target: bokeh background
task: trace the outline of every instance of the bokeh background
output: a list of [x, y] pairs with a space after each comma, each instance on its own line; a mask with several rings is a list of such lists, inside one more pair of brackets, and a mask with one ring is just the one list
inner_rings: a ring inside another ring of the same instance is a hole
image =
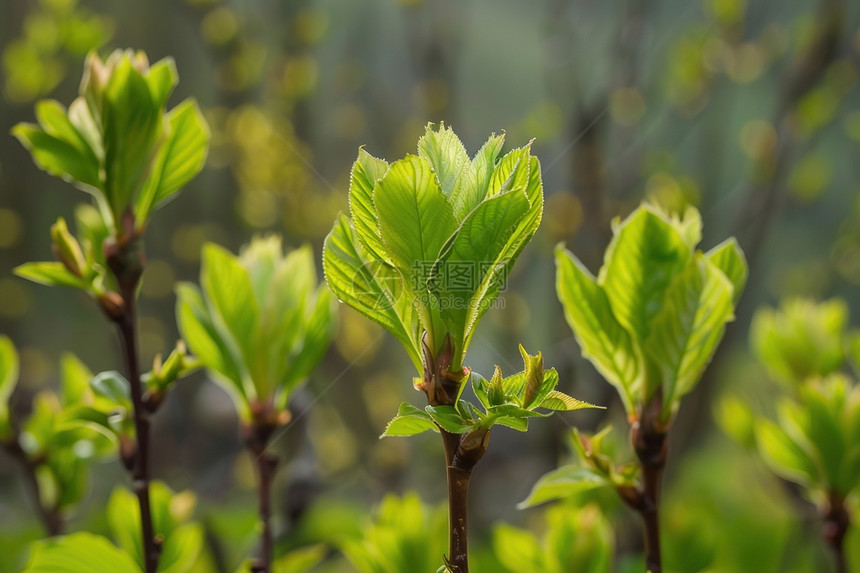
[[[560, 370], [563, 391], [609, 407], [608, 413], [579, 412], [555, 416], [522, 435], [500, 428], [473, 481], [473, 535], [487, 572], [495, 571], [489, 531], [500, 520], [540, 531], [544, 510], [516, 510], [538, 476], [570, 458], [567, 439], [573, 424], [590, 431], [612, 421], [622, 437], [627, 426], [615, 393], [582, 358], [555, 298], [552, 248], [562, 240], [596, 272], [609, 237], [611, 218], [629, 213], [644, 197], [670, 206], [697, 205], [705, 220], [703, 248], [736, 234], [751, 264], [750, 283], [712, 366], [675, 425], [667, 483], [665, 529], [667, 561], [674, 571], [818, 571], [827, 564], [812, 507], [789, 494], [753, 454], [730, 440], [720, 428], [721, 399], [729, 395], [766, 408], [774, 387], [748, 351], [747, 336], [753, 309], [789, 296], [844, 297], [860, 318], [860, 4], [846, 0], [290, 0], [147, 0], [13, 0], [0, 7], [0, 134], [33, 117], [33, 101], [48, 96], [68, 104], [75, 96], [86, 51], [131, 47], [145, 50], [153, 61], [173, 55], [182, 79], [173, 100], [195, 96], [214, 131], [207, 168], [155, 219], [145, 240], [148, 263], [141, 295], [141, 345], [145, 363], [172, 348], [177, 336], [173, 314], [175, 281], [197, 279], [201, 244], [213, 240], [235, 251], [257, 233], [278, 232], [294, 247], [308, 241], [318, 253], [337, 211], [345, 210], [349, 170], [360, 145], [391, 161], [413, 151], [426, 123], [446, 121], [473, 152], [491, 132], [506, 131], [509, 149], [535, 138], [533, 151], [542, 161], [547, 206], [541, 228], [516, 265], [503, 298], [504, 307], [486, 315], [467, 361], [479, 372], [519, 370], [518, 342]], [[276, 442], [289, 461], [279, 474], [277, 506], [281, 547], [360, 533], [374, 505], [385, 493], [415, 490], [432, 506], [445, 499], [440, 441], [432, 434], [409, 439], [376, 439], [402, 400], [423, 403], [411, 385], [411, 365], [393, 337], [342, 305], [336, 341], [308, 385], [293, 401], [294, 421]], [[73, 350], [93, 371], [119, 368], [117, 340], [92, 303], [81, 293], [32, 285], [10, 274], [18, 263], [51, 258], [48, 226], [88, 197], [38, 170], [16, 140], [0, 138], [0, 331], [12, 337], [22, 353], [22, 374], [15, 407], [25, 416], [34, 392], [57, 384], [60, 353]], [[195, 491], [199, 515], [211, 532], [212, 561], [219, 571], [233, 571], [239, 555], [254, 548], [254, 472], [240, 441], [231, 402], [200, 372], [179, 385], [157, 417], [153, 474], [175, 488]], [[16, 463], [0, 454], [0, 571], [17, 571], [27, 541], [40, 536]], [[118, 463], [98, 466], [88, 501], [71, 521], [70, 529], [104, 529], [102, 509], [112, 487], [126, 478]], [[608, 496], [596, 496], [614, 521], [618, 570], [635, 565], [640, 542], [637, 520]], [[351, 571], [335, 554], [319, 571]], [[854, 560], [860, 568], [860, 538], [854, 533]]]

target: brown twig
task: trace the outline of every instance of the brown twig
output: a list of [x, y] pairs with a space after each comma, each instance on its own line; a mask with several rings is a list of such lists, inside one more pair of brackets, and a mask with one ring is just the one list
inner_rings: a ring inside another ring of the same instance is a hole
[[150, 499], [149, 441], [151, 408], [146, 405], [140, 374], [136, 325], [136, 294], [143, 272], [144, 259], [132, 215], [128, 213], [123, 222], [123, 232], [117, 240], [104, 243], [106, 261], [118, 284], [120, 301], [106, 297], [102, 299], [102, 307], [106, 315], [116, 324], [121, 341], [131, 393], [136, 438], [132, 452], [123, 452], [123, 458], [132, 478], [132, 489], [138, 499], [141, 517], [144, 569], [145, 573], [156, 573], [161, 549], [160, 542], [154, 532]]
[[835, 573], [849, 573], [844, 543], [845, 538], [850, 525], [850, 516], [846, 507], [844, 497], [835, 492], [831, 491], [828, 496], [828, 500], [824, 513], [824, 522], [822, 530], [822, 535], [827, 544], [832, 550], [835, 560]]

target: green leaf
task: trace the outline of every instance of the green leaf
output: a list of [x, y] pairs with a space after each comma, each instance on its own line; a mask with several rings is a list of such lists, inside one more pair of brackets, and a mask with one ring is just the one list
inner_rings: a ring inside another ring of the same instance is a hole
[[375, 260], [391, 263], [380, 234], [379, 224], [373, 199], [373, 194], [377, 181], [383, 177], [389, 168], [388, 162], [374, 157], [361, 148], [357, 159], [353, 165], [350, 177], [349, 198], [350, 213], [355, 232], [363, 249]]
[[9, 431], [9, 399], [17, 384], [19, 372], [19, 359], [14, 345], [9, 337], [5, 336], [0, 336], [0, 440], [6, 437]]
[[[259, 321], [258, 304], [254, 295], [248, 272], [230, 252], [216, 244], [208, 243], [202, 248], [201, 285], [214, 324], [219, 332], [228, 333], [232, 340], [228, 341], [222, 336], [222, 345], [235, 345], [247, 366], [252, 364], [257, 352], [254, 335]], [[253, 379], [258, 396], [264, 397], [269, 394], [268, 388], [263, 387], [264, 380]]]
[[635, 395], [641, 382], [641, 367], [629, 335], [615, 318], [606, 294], [594, 278], [574, 255], [559, 245], [556, 249], [557, 280], [556, 286], [559, 299], [564, 309], [565, 316], [585, 357], [589, 360], [606, 380], [617, 388], [627, 411], [632, 412]]
[[118, 221], [146, 180], [163, 130], [163, 111], [152, 98], [149, 86], [141, 74], [134, 66], [128, 56], [124, 55], [111, 73], [109, 82], [103, 93], [102, 120], [105, 151], [105, 195], [114, 217]]
[[62, 537], [41, 541], [34, 544], [29, 561], [24, 571], [30, 573], [140, 573], [141, 570], [129, 556], [114, 546], [106, 538], [82, 532]]
[[370, 260], [360, 246], [354, 230], [345, 215], [341, 214], [335, 222], [334, 227], [325, 240], [323, 263], [326, 280], [331, 290], [340, 301], [344, 302], [368, 318], [379, 324], [394, 335], [404, 345], [418, 372], [422, 371], [417, 328], [418, 320], [411, 300], [399, 285], [399, 279], [395, 271], [384, 264]]
[[83, 279], [73, 274], [61, 262], [32, 262], [22, 264], [14, 269], [14, 273], [20, 277], [41, 284], [48, 286], [65, 286], [87, 290], [91, 290], [91, 284]]
[[93, 377], [92, 373], [81, 360], [71, 353], [65, 353], [61, 358], [61, 399], [63, 406], [69, 406], [80, 403], [89, 390], [89, 385], [90, 381]]
[[207, 123], [195, 101], [188, 99], [181, 103], [166, 116], [170, 127], [166, 141], [162, 144], [152, 168], [151, 173], [136, 200], [135, 213], [138, 225], [143, 226], [152, 211], [166, 204], [183, 187], [203, 169], [206, 159], [210, 135]]
[[732, 284], [734, 288], [733, 293], [733, 305], [736, 306], [745, 287], [748, 275], [748, 266], [744, 255], [735, 238], [730, 238], [708, 251], [705, 255], [725, 276]]
[[567, 498], [580, 493], [605, 486], [611, 484], [605, 477], [592, 469], [570, 465], [561, 467], [546, 474], [539, 479], [526, 499], [516, 506], [521, 509], [535, 506], [553, 500]]
[[543, 571], [547, 571], [542, 549], [538, 541], [531, 532], [502, 523], [493, 529], [493, 546], [495, 555], [507, 570], [519, 573], [529, 573]]
[[557, 411], [570, 411], [593, 408], [606, 409], [603, 407], [594, 405], [574, 398], [568, 395], [558, 391], [552, 391], [539, 403], [538, 407]]
[[292, 550], [274, 562], [272, 566], [273, 573], [306, 573], [326, 558], [328, 552], [326, 546], [322, 544], [318, 544]]
[[770, 375], [779, 381], [794, 385], [802, 383], [811, 378], [826, 376], [841, 369], [845, 356], [843, 342], [844, 334], [848, 319], [848, 309], [844, 301], [835, 299], [819, 303], [804, 299], [790, 299], [782, 302], [778, 311], [768, 308], [759, 309], [753, 317], [750, 334], [751, 345]]
[[158, 573], [185, 573], [192, 572], [205, 546], [205, 533], [203, 528], [200, 524], [190, 523], [177, 527], [167, 535], [163, 543], [158, 565]]
[[530, 150], [531, 146], [531, 141], [528, 145], [512, 150], [503, 157], [496, 166], [491, 175], [487, 193], [487, 198], [499, 193], [512, 190], [522, 190], [529, 186], [531, 162]]
[[[435, 175], [440, 188], [446, 197], [451, 197], [458, 182], [463, 176], [465, 170], [471, 168], [471, 162], [463, 144], [450, 127], [446, 128], [443, 123], [436, 132], [428, 125], [423, 136], [418, 140], [418, 156], [428, 161]], [[469, 194], [469, 187], [463, 187], [462, 193]], [[461, 219], [466, 214], [461, 212], [457, 219]], [[474, 185], [474, 181], [470, 181], [469, 185]]]
[[651, 333], [645, 344], [646, 355], [655, 362], [663, 389], [664, 415], [671, 415], [671, 406], [694, 388], [712, 357], [722, 337], [726, 323], [734, 319], [733, 286], [718, 268], [702, 256], [698, 254], [688, 267], [674, 279], [667, 289], [663, 308], [654, 319], [651, 328]]
[[128, 381], [118, 371], [106, 371], [98, 374], [90, 380], [90, 386], [95, 394], [105, 398], [118, 405], [131, 406], [130, 386]]
[[[530, 206], [528, 200], [523, 191], [510, 191], [484, 201], [475, 208], [461, 224], [439, 255], [439, 262], [433, 270], [440, 278], [432, 281], [430, 286], [434, 293], [443, 300], [442, 315], [448, 330], [460, 345], [465, 342], [474, 328], [478, 316], [471, 307], [471, 301], [478, 305], [489, 306], [498, 289], [480, 288], [486, 283], [504, 280], [508, 262], [501, 259], [502, 252]], [[458, 275], [465, 275], [465, 280], [457, 281]]]
[[421, 433], [430, 430], [438, 431], [437, 427], [430, 415], [425, 411], [415, 407], [407, 402], [403, 402], [399, 407], [397, 415], [389, 422], [380, 438], [387, 437], [394, 437], [409, 436]]
[[596, 281], [604, 289], [615, 318], [633, 337], [633, 342], [642, 345], [648, 338], [653, 320], [662, 308], [666, 290], [674, 277], [685, 268], [692, 254], [692, 250], [674, 228], [660, 215], [647, 205], [642, 205], [615, 229], [615, 234], [606, 252], [604, 264]]
[[166, 57], [152, 65], [145, 77], [148, 86], [150, 90], [150, 94], [155, 105], [163, 108], [166, 104], [168, 99], [178, 82], [178, 75], [173, 57]]
[[91, 193], [101, 187], [98, 163], [93, 161], [87, 153], [78, 148], [75, 144], [51, 135], [34, 125], [22, 123], [13, 128], [12, 133], [32, 155], [35, 162], [41, 169], [52, 175], [60, 177], [69, 182], [84, 185], [83, 189]]
[[768, 420], [761, 420], [756, 427], [756, 437], [761, 454], [773, 471], [785, 478], [805, 486], [817, 484], [818, 474], [815, 465], [803, 448], [794, 442], [779, 426]]
[[441, 405], [443, 406], [428, 406], [424, 409], [435, 422], [442, 428], [450, 433], [461, 434], [469, 430], [473, 425], [462, 417], [453, 406]]
[[291, 364], [285, 366], [289, 369], [282, 378], [284, 382], [283, 387], [288, 390], [295, 388], [298, 384], [306, 379], [323, 358], [327, 351], [334, 336], [336, 324], [332, 298], [330, 292], [325, 285], [321, 285], [316, 292], [316, 300], [314, 305], [309, 307], [313, 310], [306, 319], [302, 329], [303, 339], [298, 351], [292, 358]]
[[183, 338], [193, 353], [212, 371], [216, 373], [219, 380], [234, 400], [242, 415], [247, 415], [247, 395], [253, 390], [241, 363], [241, 358], [233, 347], [223, 340], [211, 317], [210, 313], [200, 292], [195, 285], [188, 283], [180, 283], [177, 287], [177, 302], [176, 311], [178, 327]]
[[[501, 135], [492, 134], [474, 157], [472, 161], [472, 165], [475, 172], [476, 184], [475, 188], [476, 192], [475, 197], [463, 198], [464, 208], [467, 213], [482, 200], [487, 194], [490, 182], [496, 166], [496, 162], [504, 144], [505, 136], [503, 132]], [[452, 197], [452, 202], [456, 203], [457, 198]]]
[[433, 324], [432, 314], [429, 310], [436, 302], [430, 299], [427, 288], [433, 266], [442, 248], [457, 226], [451, 207], [438, 185], [430, 165], [425, 159], [414, 156], [408, 156], [392, 164], [385, 176], [377, 183], [373, 198], [379, 220], [381, 236], [393, 263], [401, 276], [404, 289], [415, 295], [413, 300], [419, 312], [424, 314], [423, 326], [430, 334], [431, 351], [440, 346], [446, 333], [441, 325]]
[[90, 145], [70, 120], [67, 110], [58, 102], [54, 100], [42, 100], [36, 103], [35, 112], [41, 128], [48, 134], [73, 146], [86, 160], [88, 169], [96, 171], [96, 182], [98, 178], [97, 174], [99, 165], [99, 160]]

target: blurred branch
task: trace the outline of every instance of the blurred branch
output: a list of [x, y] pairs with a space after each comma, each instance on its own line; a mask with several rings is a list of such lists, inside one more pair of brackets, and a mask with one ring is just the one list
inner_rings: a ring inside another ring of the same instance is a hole
[[829, 64], [835, 60], [843, 33], [843, 24], [845, 12], [842, 0], [822, 0], [817, 21], [818, 33], [808, 49], [790, 69], [784, 80], [773, 122], [777, 131], [778, 143], [770, 156], [760, 160], [756, 168], [759, 179], [750, 183], [744, 200], [738, 212], [735, 232], [745, 252], [751, 269], [757, 269], [756, 262], [769, 229], [779, 212], [784, 181], [795, 146], [793, 139], [793, 116], [798, 104], [821, 80]]

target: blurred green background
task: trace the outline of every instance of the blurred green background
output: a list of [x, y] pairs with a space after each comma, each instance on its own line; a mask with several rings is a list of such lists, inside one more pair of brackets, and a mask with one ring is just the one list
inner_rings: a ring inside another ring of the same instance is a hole
[[[490, 132], [505, 130], [509, 148], [536, 138], [533, 151], [542, 161], [546, 200], [543, 225], [513, 270], [501, 307], [488, 314], [473, 343], [469, 366], [487, 375], [497, 363], [507, 372], [517, 370], [519, 341], [561, 372], [561, 390], [609, 407], [608, 414], [587, 412], [557, 415], [523, 435], [500, 428], [473, 481], [473, 537], [479, 554], [476, 571], [504, 571], [492, 554], [492, 525], [500, 521], [540, 532], [545, 510], [516, 510], [538, 476], [570, 458], [567, 437], [573, 424], [590, 431], [608, 422], [626, 428], [615, 393], [581, 357], [555, 296], [552, 248], [562, 240], [595, 271], [609, 238], [611, 217], [628, 213], [645, 197], [670, 206], [697, 205], [704, 218], [704, 249], [734, 233], [751, 261], [750, 281], [736, 319], [701, 386], [687, 398], [674, 430], [665, 509], [667, 568], [673, 571], [822, 571], [828, 564], [812, 506], [798, 500], [754, 455], [724, 436], [713, 415], [724, 396], [737, 396], [759, 411], [768, 411], [775, 386], [748, 351], [747, 335], [753, 310], [788, 296], [845, 297], [860, 318], [860, 3], [846, 1], [758, 0], [291, 0], [155, 0], [129, 3], [104, 0], [18, 0], [3, 3], [0, 25], [0, 134], [32, 116], [37, 98], [74, 99], [86, 51], [129, 47], [146, 50], [152, 62], [173, 55], [182, 81], [173, 100], [196, 96], [214, 132], [207, 168], [152, 224], [145, 239], [148, 263], [141, 295], [141, 344], [144, 363], [174, 347], [173, 282], [197, 279], [201, 243], [213, 240], [234, 251], [256, 233], [279, 232], [291, 246], [309, 242], [318, 253], [336, 213], [346, 208], [348, 174], [359, 145], [390, 161], [411, 152], [427, 121], [450, 123], [473, 152]], [[411, 385], [411, 364], [393, 337], [342, 305], [336, 342], [306, 389], [295, 397], [293, 422], [275, 443], [291, 461], [279, 473], [277, 506], [280, 547], [356, 537], [384, 493], [418, 490], [425, 502], [436, 505], [446, 496], [440, 446], [436, 437], [377, 440], [400, 401], [423, 402]], [[59, 354], [73, 350], [94, 371], [120, 367], [114, 334], [84, 294], [33, 285], [11, 275], [14, 265], [50, 257], [49, 225], [88, 197], [38, 170], [17, 140], [0, 136], [0, 332], [10, 335], [21, 351], [22, 375], [14, 405], [25, 415], [37, 389], [57, 385]], [[212, 561], [219, 571], [231, 571], [254, 543], [254, 473], [240, 441], [232, 405], [223, 392], [200, 373], [177, 386], [155, 424], [154, 476], [198, 495], [198, 514], [210, 530]], [[17, 571], [28, 540], [40, 536], [16, 465], [0, 453], [0, 571]], [[104, 530], [103, 506], [113, 485], [126, 479], [118, 463], [98, 466], [89, 499], [69, 528]], [[635, 561], [640, 545], [638, 523], [611, 495], [595, 498], [613, 520], [618, 571]], [[318, 571], [352, 571], [335, 555]], [[860, 537], [855, 530], [848, 542], [860, 572]]]

